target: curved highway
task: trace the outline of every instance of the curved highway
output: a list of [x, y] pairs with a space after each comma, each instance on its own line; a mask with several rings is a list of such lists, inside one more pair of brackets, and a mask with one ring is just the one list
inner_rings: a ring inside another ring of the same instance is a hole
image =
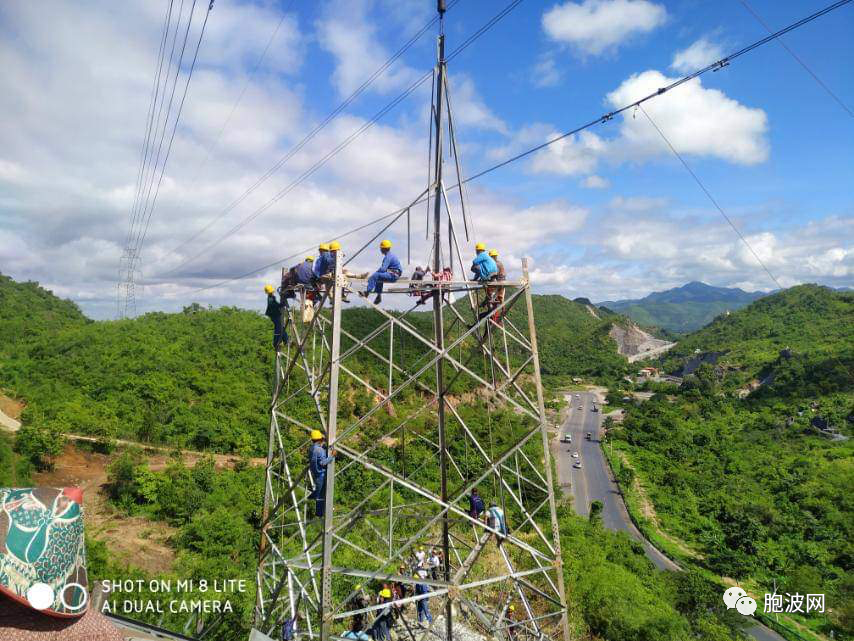
[[[680, 570], [679, 566], [650, 544], [632, 523], [617, 485], [601, 450], [601, 435], [602, 411], [593, 411], [594, 405], [601, 410], [595, 394], [587, 392], [568, 393], [569, 408], [556, 440], [552, 444], [559, 482], [565, 495], [571, 493], [576, 514], [587, 517], [590, 503], [596, 499], [603, 503], [602, 517], [604, 526], [609, 529], [623, 531], [641, 543], [647, 556], [658, 569], [672, 571]], [[749, 628], [744, 631], [758, 641], [785, 641], [783, 637], [759, 623]], [[567, 432], [572, 438], [571, 444], [562, 440]], [[580, 469], [575, 467], [575, 460], [582, 462]], [[592, 435], [589, 441], [585, 436], [588, 432]], [[571, 455], [575, 452], [579, 453], [577, 459]]]

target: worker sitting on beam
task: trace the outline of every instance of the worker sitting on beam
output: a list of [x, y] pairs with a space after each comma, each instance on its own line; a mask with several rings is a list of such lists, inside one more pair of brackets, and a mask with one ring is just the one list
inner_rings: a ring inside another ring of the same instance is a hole
[[377, 293], [373, 304], [380, 304], [382, 300], [383, 285], [387, 282], [392, 283], [396, 282], [400, 277], [402, 273], [402, 268], [399, 260], [391, 251], [392, 244], [390, 240], [385, 239], [380, 242], [380, 248], [383, 258], [380, 268], [376, 271], [368, 278], [366, 291], [359, 294], [365, 297], [372, 293]]
[[498, 271], [495, 261], [486, 251], [486, 247], [484, 243], [478, 242], [475, 247], [476, 255], [472, 263], [471, 270], [474, 275], [474, 279], [483, 283], [488, 282]]

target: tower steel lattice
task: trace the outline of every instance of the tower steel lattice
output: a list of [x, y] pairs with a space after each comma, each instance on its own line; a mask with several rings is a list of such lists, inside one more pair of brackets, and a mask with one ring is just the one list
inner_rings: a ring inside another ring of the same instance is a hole
[[[397, 618], [397, 635], [415, 641], [459, 638], [458, 627], [488, 638], [569, 639], [553, 479], [527, 262], [523, 261], [520, 279], [486, 283], [467, 281], [448, 194], [443, 178], [443, 143], [447, 134], [460, 183], [444, 56], [444, 35], [440, 32], [432, 109], [430, 188], [412, 203], [427, 195], [432, 223], [431, 271], [457, 266], [463, 275], [449, 280], [399, 281], [384, 291], [396, 312], [372, 303], [342, 313], [342, 297], [364, 281], [348, 272], [340, 253], [329, 286], [315, 293], [297, 286], [294, 303], [282, 313], [290, 341], [277, 353], [272, 396], [254, 628], [274, 638], [281, 638], [281, 625], [296, 617], [295, 638], [339, 638], [359, 617], [367, 628], [390, 604], [374, 600], [383, 585], [403, 586], [390, 605], [402, 615]], [[316, 488], [308, 467], [309, 432], [320, 428], [335, 456], [326, 469], [325, 487]], [[508, 530], [470, 511], [469, 496], [476, 487], [486, 504], [503, 512]], [[428, 602], [433, 621], [416, 622], [417, 603]], [[422, 570], [421, 557], [438, 556], [438, 567]], [[467, 231], [464, 195], [460, 185], [460, 216]], [[447, 247], [442, 246], [442, 228], [447, 229]], [[317, 517], [318, 500], [326, 507]]]

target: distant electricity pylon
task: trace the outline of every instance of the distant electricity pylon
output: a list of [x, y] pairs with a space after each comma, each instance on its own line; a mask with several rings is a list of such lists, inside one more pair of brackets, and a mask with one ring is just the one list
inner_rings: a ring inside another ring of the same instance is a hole
[[[448, 140], [461, 179], [448, 93], [443, 30], [440, 30], [432, 109], [431, 185], [425, 193], [432, 201], [432, 271], [438, 274], [446, 267], [458, 267], [464, 276], [447, 281], [399, 281], [384, 292], [411, 308], [395, 313], [368, 302], [374, 313], [359, 309], [342, 316], [342, 298], [348, 286], [361, 281], [346, 274], [340, 252], [330, 287], [311, 302], [309, 292], [296, 288], [296, 305], [283, 312], [290, 343], [277, 354], [272, 397], [254, 629], [278, 640], [284, 623], [295, 621], [295, 639], [338, 639], [360, 614], [366, 626], [389, 604], [375, 601], [378, 588], [396, 583], [406, 586], [406, 596], [392, 603], [402, 608], [401, 633], [412, 641], [455, 638], [455, 625], [487, 638], [569, 639], [554, 487], [527, 264], [522, 262], [522, 279], [485, 284], [467, 281], [443, 175], [443, 144]], [[325, 487], [317, 493], [307, 466], [309, 432], [320, 428], [336, 458], [327, 467]], [[502, 510], [509, 528], [503, 537], [495, 522], [470, 513], [468, 496], [477, 487], [486, 504]], [[413, 615], [414, 604], [428, 598], [434, 621], [420, 626]], [[441, 560], [435, 573], [418, 572], [418, 559], [436, 549]], [[315, 516], [316, 500], [325, 501], [323, 517]], [[447, 230], [447, 253], [442, 248], [443, 222]], [[467, 228], [462, 192], [460, 217]], [[365, 602], [353, 597], [372, 589]], [[414, 591], [415, 584], [429, 587], [429, 592]], [[493, 307], [482, 307], [489, 296]]]
[[139, 274], [139, 270], [137, 264], [138, 253], [129, 246], [125, 248], [120, 261], [117, 288], [117, 318], [120, 319], [136, 315], [136, 300], [135, 298], [137, 278]]

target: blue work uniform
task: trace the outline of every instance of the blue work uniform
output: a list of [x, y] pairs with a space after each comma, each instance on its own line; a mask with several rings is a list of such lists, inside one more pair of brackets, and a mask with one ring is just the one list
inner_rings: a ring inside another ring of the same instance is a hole
[[314, 490], [309, 497], [315, 499], [316, 516], [320, 517], [324, 516], [325, 508], [326, 467], [334, 460], [334, 456], [327, 455], [327, 449], [322, 445], [318, 443], [313, 443], [310, 450], [309, 457], [309, 469], [314, 485]]
[[493, 529], [497, 530], [501, 536], [507, 536], [507, 530], [505, 518], [503, 510], [497, 506], [491, 506], [487, 511], [487, 524]]
[[484, 511], [485, 507], [482, 499], [479, 495], [471, 494], [469, 497], [469, 511], [470, 515], [474, 518], [479, 518]]
[[402, 268], [397, 256], [390, 251], [383, 255], [383, 260], [379, 269], [370, 276], [368, 280], [366, 292], [381, 294], [383, 290], [383, 285], [386, 281], [392, 283], [397, 281], [402, 273]]
[[330, 252], [328, 251], [321, 251], [318, 259], [314, 262], [313, 269], [313, 273], [315, 278], [319, 278], [327, 273], [329, 270], [327, 269], [328, 265]]
[[296, 278], [298, 284], [307, 285], [311, 284], [314, 278], [313, 263], [310, 261], [304, 261], [304, 262], [296, 266], [295, 271]]
[[287, 307], [287, 302], [284, 298], [281, 302], [277, 301], [274, 294], [268, 294], [265, 315], [269, 317], [272, 322], [274, 327], [273, 334], [273, 343], [274, 349], [278, 350], [279, 346], [282, 342], [287, 343], [288, 339], [287, 335], [284, 330], [282, 320], [282, 310]]
[[[429, 598], [425, 597], [417, 601], [417, 618], [419, 623], [425, 621], [428, 623], [432, 623], [432, 617], [429, 608]], [[425, 584], [421, 583], [416, 583], [415, 588], [415, 595], [424, 595], [429, 593], [430, 591], [429, 587]]]
[[487, 252], [482, 251], [474, 258], [472, 265], [472, 270], [475, 274], [477, 280], [482, 281], [487, 281], [494, 275], [498, 273], [498, 268], [493, 258], [489, 256]]

